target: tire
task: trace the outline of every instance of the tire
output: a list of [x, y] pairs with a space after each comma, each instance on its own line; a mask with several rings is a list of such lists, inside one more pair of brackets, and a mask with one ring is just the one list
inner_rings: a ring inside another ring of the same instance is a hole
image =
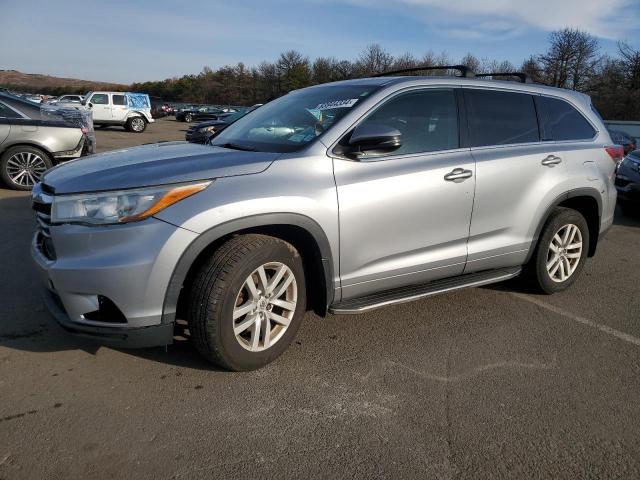
[[25, 145], [23, 146], [15, 146], [8, 149], [0, 156], [0, 175], [4, 184], [8, 187], [15, 190], [31, 190], [37, 181], [39, 181], [42, 174], [53, 166], [52, 162], [47, 153], [40, 149], [35, 147]]
[[147, 122], [143, 117], [139, 116], [135, 116], [128, 119], [126, 123], [126, 130], [135, 133], [140, 133], [144, 132], [146, 128]]
[[193, 116], [190, 114], [186, 114], [184, 117], [184, 121], [188, 123], [191, 123], [193, 120]]
[[[544, 293], [551, 294], [565, 290], [573, 283], [583, 270], [589, 250], [589, 229], [586, 221], [582, 214], [575, 210], [558, 206], [552, 211], [543, 228], [533, 256], [527, 268], [530, 279], [535, 286]], [[566, 234], [570, 237], [565, 242]], [[575, 247], [579, 243], [581, 247]], [[552, 248], [559, 252], [555, 253]], [[551, 266], [547, 268], [548, 262]]]
[[[283, 240], [259, 234], [248, 234], [235, 237], [225, 243], [199, 267], [189, 291], [187, 317], [192, 341], [199, 352], [208, 360], [226, 369], [234, 371], [246, 371], [261, 368], [281, 355], [293, 340], [302, 321], [306, 308], [305, 276], [301, 257], [295, 248]], [[271, 289], [273, 295], [270, 299], [251, 293], [250, 281], [259, 293]], [[268, 289], [260, 279], [259, 268], [264, 268]], [[271, 302], [287, 305], [287, 309]], [[270, 281], [275, 281], [275, 286], [269, 285]], [[277, 273], [283, 274], [276, 280]], [[267, 331], [269, 340], [267, 345]]]

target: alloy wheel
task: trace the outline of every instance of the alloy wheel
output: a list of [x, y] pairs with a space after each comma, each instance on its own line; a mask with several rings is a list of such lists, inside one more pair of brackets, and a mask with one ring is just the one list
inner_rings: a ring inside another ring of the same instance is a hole
[[134, 131], [138, 132], [143, 130], [144, 128], [144, 122], [141, 118], [137, 117], [131, 120], [131, 127]]
[[583, 245], [582, 238], [582, 234], [579, 228], [573, 224], [568, 224], [561, 227], [552, 238], [548, 250], [546, 264], [547, 271], [551, 280], [558, 283], [566, 281], [575, 271], [581, 259]]
[[13, 183], [22, 187], [33, 187], [39, 181], [41, 176], [47, 169], [47, 164], [41, 156], [32, 152], [19, 152], [8, 158], [6, 166], [6, 173]]
[[237, 295], [233, 312], [233, 327], [235, 338], [242, 347], [252, 352], [259, 352], [269, 348], [282, 338], [294, 316], [297, 303], [297, 281], [291, 269], [285, 264], [278, 262], [271, 262], [262, 265], [251, 273], [246, 279]]

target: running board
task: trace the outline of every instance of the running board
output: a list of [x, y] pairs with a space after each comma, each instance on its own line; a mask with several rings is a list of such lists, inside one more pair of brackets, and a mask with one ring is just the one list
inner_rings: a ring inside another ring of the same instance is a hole
[[516, 277], [521, 273], [521, 267], [512, 267], [467, 274], [449, 278], [433, 281], [425, 284], [402, 287], [339, 302], [330, 306], [329, 312], [335, 314], [358, 314], [386, 306], [408, 302], [434, 295], [470, 287], [475, 287], [503, 281]]

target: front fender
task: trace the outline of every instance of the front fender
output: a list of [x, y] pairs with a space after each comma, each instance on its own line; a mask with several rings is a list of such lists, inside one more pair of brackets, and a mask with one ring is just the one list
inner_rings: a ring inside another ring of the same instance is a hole
[[201, 233], [189, 246], [183, 253], [173, 271], [165, 296], [163, 308], [162, 323], [172, 323], [175, 319], [179, 295], [186, 278], [192, 266], [200, 254], [208, 247], [218, 240], [232, 233], [252, 228], [277, 225], [291, 225], [302, 228], [308, 232], [314, 239], [320, 252], [326, 290], [327, 308], [333, 301], [334, 294], [333, 259], [330, 244], [326, 235], [320, 226], [312, 219], [303, 215], [292, 213], [269, 213], [249, 216], [224, 223], [211, 228]]

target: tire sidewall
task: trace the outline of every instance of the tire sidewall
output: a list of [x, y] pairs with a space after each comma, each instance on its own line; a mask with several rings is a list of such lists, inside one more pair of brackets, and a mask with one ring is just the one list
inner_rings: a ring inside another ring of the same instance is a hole
[[[257, 250], [246, 256], [241, 267], [236, 269], [230, 276], [218, 310], [216, 321], [208, 320], [207, 330], [214, 328], [215, 332], [213, 336], [209, 336], [209, 340], [219, 339], [218, 348], [229, 365], [234, 370], [251, 370], [259, 368], [274, 360], [284, 352], [293, 340], [301, 324], [306, 308], [306, 298], [305, 277], [302, 261], [296, 250], [281, 241], [276, 241], [265, 247]], [[237, 295], [248, 276], [258, 267], [268, 262], [279, 262], [288, 266], [294, 274], [297, 285], [297, 303], [295, 312], [292, 320], [284, 334], [272, 347], [260, 352], [251, 352], [242, 347], [238, 342], [233, 331], [233, 323], [232, 316]]]
[[12, 181], [7, 172], [6, 169], [8, 161], [11, 157], [17, 153], [24, 152], [34, 153], [41, 157], [47, 166], [47, 170], [53, 167], [51, 160], [47, 154], [42, 150], [38, 148], [29, 146], [18, 146], [7, 149], [0, 157], [0, 176], [4, 184], [9, 188], [22, 191], [28, 191], [32, 189], [32, 187], [22, 186], [17, 184]]
[[[547, 222], [543, 231], [536, 254], [536, 269], [539, 285], [545, 293], [554, 293], [564, 290], [574, 283], [584, 268], [589, 249], [589, 232], [587, 223], [585, 219], [579, 212], [569, 209], [562, 209]], [[546, 267], [548, 248], [553, 237], [563, 226], [568, 224], [574, 224], [579, 228], [582, 238], [582, 250], [579, 262], [576, 269], [569, 278], [562, 282], [555, 282], [550, 277]]]

